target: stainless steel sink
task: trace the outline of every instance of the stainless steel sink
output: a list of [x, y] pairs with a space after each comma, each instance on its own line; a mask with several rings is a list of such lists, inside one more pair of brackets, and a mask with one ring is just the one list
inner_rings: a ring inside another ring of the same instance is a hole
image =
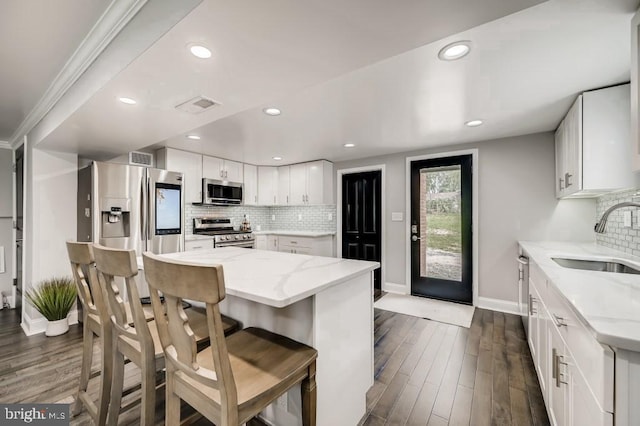
[[589, 260], [579, 259], [553, 258], [551, 259], [559, 265], [566, 268], [595, 271], [619, 273], [636, 274], [640, 274], [640, 270], [622, 263], [611, 261]]

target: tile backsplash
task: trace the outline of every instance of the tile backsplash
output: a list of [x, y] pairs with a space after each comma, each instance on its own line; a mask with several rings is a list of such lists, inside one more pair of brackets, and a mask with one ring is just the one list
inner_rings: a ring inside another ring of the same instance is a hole
[[[607, 222], [605, 233], [601, 234], [596, 234], [596, 242], [601, 245], [634, 255], [640, 256], [640, 209], [628, 208], [624, 208], [613, 211], [610, 215]], [[594, 221], [594, 225], [608, 208], [616, 204], [623, 202], [640, 202], [639, 190], [634, 190], [606, 195], [598, 198], [596, 207], [597, 217]], [[632, 218], [631, 227], [625, 227], [623, 221], [623, 212], [632, 210]]]
[[232, 219], [233, 225], [240, 225], [245, 214], [252, 226], [253, 230], [257, 230], [259, 225], [261, 230], [296, 230], [319, 231], [336, 231], [336, 205], [304, 206], [201, 206], [188, 204], [185, 209], [185, 235], [193, 234], [193, 218], [203, 216], [228, 217]]

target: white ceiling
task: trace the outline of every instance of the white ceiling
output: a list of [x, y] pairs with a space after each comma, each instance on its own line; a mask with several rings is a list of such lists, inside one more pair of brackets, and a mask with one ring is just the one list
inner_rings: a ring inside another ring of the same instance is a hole
[[[310, 4], [293, 0], [228, 2], [220, 0], [206, 0], [93, 97], [41, 143], [41, 147], [74, 152], [102, 160], [140, 147], [165, 145], [257, 164], [275, 164], [271, 156], [284, 156], [283, 164], [320, 158], [336, 161], [420, 148], [482, 140], [554, 129], [578, 92], [629, 80], [629, 22], [638, 0], [554, 0], [520, 11], [538, 1], [511, 1], [487, 0], [472, 2], [444, 0], [389, 2], [383, 0], [327, 1]], [[200, 93], [221, 102], [221, 106], [197, 116], [175, 111], [174, 106]], [[444, 45], [459, 38], [473, 41], [472, 54], [457, 62], [439, 62], [437, 52]], [[201, 42], [213, 49], [211, 60], [197, 60], [185, 49], [188, 42]], [[273, 103], [284, 111], [280, 117], [266, 117], [260, 109]], [[471, 130], [462, 123], [477, 116], [487, 123]], [[140, 102], [133, 107], [116, 102], [118, 96], [131, 96]], [[186, 141], [186, 132], [202, 135], [200, 142]], [[348, 141], [358, 145], [349, 151], [341, 146]]]
[[55, 77], [109, 4], [111, 0], [1, 0], [0, 5], [0, 140], [9, 140], [15, 131], [36, 104]]

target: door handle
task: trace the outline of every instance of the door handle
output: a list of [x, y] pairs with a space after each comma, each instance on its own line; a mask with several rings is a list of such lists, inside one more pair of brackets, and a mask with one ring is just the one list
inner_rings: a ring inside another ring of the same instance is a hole
[[421, 238], [416, 236], [417, 235], [412, 235], [411, 240], [414, 242], [420, 240], [421, 240]]

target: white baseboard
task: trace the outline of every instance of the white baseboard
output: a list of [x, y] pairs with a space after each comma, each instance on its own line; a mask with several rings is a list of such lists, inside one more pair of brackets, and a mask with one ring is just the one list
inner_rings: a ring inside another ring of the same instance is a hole
[[383, 286], [382, 285], [382, 290], [386, 292], [401, 294], [408, 294], [406, 290], [406, 286], [404, 284], [400, 284], [388, 282], [385, 282]]
[[[45, 332], [47, 324], [47, 320], [43, 317], [39, 315], [39, 318], [33, 319], [25, 312], [23, 310], [23, 316], [21, 326], [25, 334], [29, 336], [36, 334]], [[78, 314], [77, 310], [72, 310], [68, 316], [69, 324], [72, 325], [78, 323]]]
[[513, 314], [520, 315], [518, 302], [482, 297], [478, 297], [478, 302], [477, 307], [490, 310]]

